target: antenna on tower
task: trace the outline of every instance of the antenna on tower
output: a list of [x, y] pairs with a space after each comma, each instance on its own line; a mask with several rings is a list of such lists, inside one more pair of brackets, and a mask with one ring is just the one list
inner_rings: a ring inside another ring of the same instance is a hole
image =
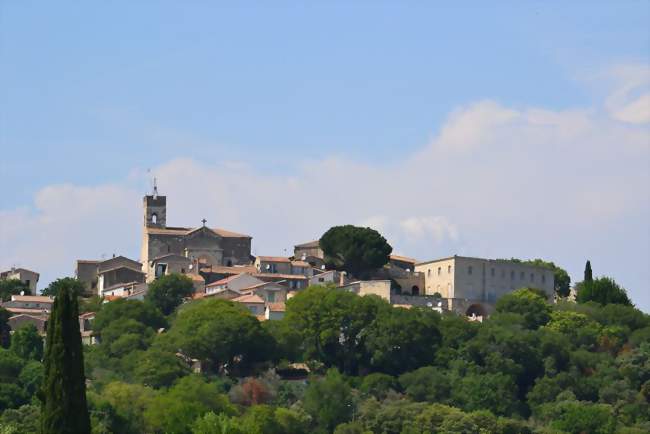
[[157, 182], [156, 176], [155, 178], [154, 176], [153, 183], [153, 199], [156, 199], [158, 195]]

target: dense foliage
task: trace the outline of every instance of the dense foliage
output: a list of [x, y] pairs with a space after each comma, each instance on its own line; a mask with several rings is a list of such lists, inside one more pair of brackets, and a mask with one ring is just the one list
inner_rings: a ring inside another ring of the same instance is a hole
[[30, 290], [28, 285], [18, 279], [0, 279], [0, 301], [6, 301], [10, 299], [12, 295], [18, 295], [22, 293], [24, 295], [30, 295]]
[[[261, 323], [241, 306], [226, 300], [204, 299], [182, 304], [165, 317], [157, 303], [120, 300], [102, 305], [93, 324], [101, 343], [84, 348], [88, 386], [87, 395], [93, 433], [192, 433], [196, 434], [369, 433], [405, 434], [444, 433], [554, 433], [641, 433], [650, 432], [650, 317], [629, 305], [592, 302], [551, 304], [538, 290], [522, 288], [500, 299], [491, 317], [481, 324], [453, 314], [441, 315], [429, 309], [394, 307], [376, 296], [361, 297], [329, 287], [312, 286], [289, 299], [285, 319]], [[36, 397], [43, 373], [33, 329], [13, 334], [10, 349], [0, 351], [0, 433], [35, 433], [40, 411]], [[308, 377], [291, 376], [292, 369], [310, 369]]]
[[359, 276], [366, 272], [379, 268], [388, 263], [392, 248], [381, 234], [373, 229], [349, 225], [331, 227], [320, 239], [319, 244], [324, 253], [325, 261], [331, 268], [346, 271], [354, 275]]

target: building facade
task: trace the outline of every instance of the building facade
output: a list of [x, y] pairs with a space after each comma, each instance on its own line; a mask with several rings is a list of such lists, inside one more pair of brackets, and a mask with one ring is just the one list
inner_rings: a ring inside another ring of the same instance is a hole
[[507, 260], [496, 260], [468, 257], [454, 256], [415, 264], [415, 271], [424, 275], [425, 295], [436, 295], [445, 300], [448, 309], [461, 313], [479, 316], [484, 316], [492, 311], [496, 302], [500, 297], [517, 289], [524, 287], [540, 289], [547, 294], [549, 301], [553, 299], [554, 287], [554, 276], [553, 271], [545, 268]]
[[29, 288], [31, 294], [36, 294], [37, 290], [37, 285], [39, 278], [39, 273], [29, 270], [22, 268], [16, 268], [14, 267], [7, 271], [0, 272], [0, 279], [4, 280], [8, 280], [13, 279], [19, 280]]
[[[167, 209], [166, 197], [158, 195], [155, 188], [153, 195], [148, 195], [143, 198], [143, 208], [144, 214], [141, 258], [143, 269], [147, 276], [147, 281], [151, 281], [158, 275], [167, 274], [166, 267], [172, 267], [170, 261], [174, 261], [174, 266], [182, 266], [178, 256], [186, 257], [190, 261], [186, 266], [204, 268], [240, 265], [246, 265], [252, 263], [251, 252], [251, 237], [247, 235], [216, 228], [210, 228], [205, 225], [206, 219], [202, 221], [204, 225], [197, 228], [167, 226]], [[187, 270], [177, 270], [181, 272], [190, 272]]]

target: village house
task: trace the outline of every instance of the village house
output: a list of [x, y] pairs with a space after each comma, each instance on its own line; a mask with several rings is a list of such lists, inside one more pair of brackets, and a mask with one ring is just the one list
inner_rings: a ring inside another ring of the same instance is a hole
[[12, 267], [11, 269], [0, 273], [0, 280], [8, 280], [15, 279], [20, 281], [24, 284], [29, 288], [31, 294], [37, 294], [37, 286], [40, 274], [24, 268], [18, 268]]
[[142, 263], [123, 256], [113, 256], [112, 258], [104, 260], [77, 260], [75, 275], [84, 285], [87, 296], [95, 295], [102, 296], [106, 296], [105, 291], [109, 291], [122, 285], [137, 284], [145, 283], [145, 274], [142, 270]]

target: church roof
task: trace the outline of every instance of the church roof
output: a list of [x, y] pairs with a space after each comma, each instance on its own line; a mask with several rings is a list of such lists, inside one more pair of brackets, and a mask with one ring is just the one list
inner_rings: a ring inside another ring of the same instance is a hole
[[[187, 235], [192, 232], [196, 230], [202, 228], [168, 227], [163, 228], [155, 227], [147, 227], [145, 231], [149, 234], [162, 235]], [[218, 235], [225, 238], [252, 238], [251, 236], [226, 230], [219, 228], [207, 228], [214, 232]]]

